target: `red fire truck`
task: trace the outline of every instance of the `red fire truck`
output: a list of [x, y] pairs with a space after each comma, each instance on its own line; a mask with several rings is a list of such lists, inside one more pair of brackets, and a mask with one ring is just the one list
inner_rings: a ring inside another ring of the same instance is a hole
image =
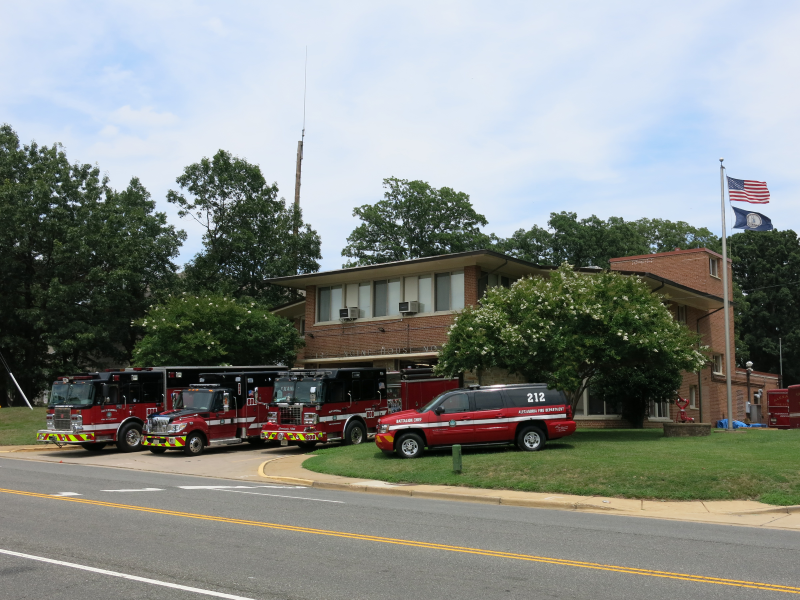
[[340, 441], [346, 444], [359, 444], [375, 433], [379, 417], [401, 410], [410, 404], [425, 403], [445, 389], [458, 388], [460, 382], [459, 378], [448, 379], [435, 377], [429, 368], [388, 374], [384, 368], [340, 368], [332, 369], [285, 371], [276, 379], [273, 398], [262, 434], [263, 440], [277, 440], [283, 445], [295, 443], [304, 448], [312, 448], [318, 443]]
[[173, 409], [150, 415], [145, 423], [143, 445], [156, 454], [164, 453], [168, 449], [179, 449], [190, 455], [199, 455], [205, 447], [238, 444], [247, 441], [251, 443], [262, 443], [261, 430], [267, 419], [268, 405], [272, 398], [274, 382], [279, 370], [270, 371], [227, 373], [204, 373], [199, 376], [199, 383], [185, 389], [175, 390], [172, 394]]
[[48, 405], [47, 428], [37, 432], [37, 440], [62, 445], [80, 445], [89, 451], [98, 451], [110, 443], [115, 443], [121, 451], [141, 450], [142, 427], [148, 415], [171, 408], [171, 394], [173, 390], [184, 387], [196, 381], [200, 373], [274, 369], [279, 367], [255, 367], [176, 366], [178, 367], [132, 368], [59, 377], [53, 384]]
[[767, 399], [768, 423], [769, 427], [773, 427], [781, 429], [800, 428], [800, 385], [788, 386], [788, 389], [775, 389], [767, 391]]

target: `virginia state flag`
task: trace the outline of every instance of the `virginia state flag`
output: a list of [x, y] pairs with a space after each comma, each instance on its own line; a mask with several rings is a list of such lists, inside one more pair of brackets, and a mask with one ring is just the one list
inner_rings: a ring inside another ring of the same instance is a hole
[[763, 214], [755, 212], [740, 209], [732, 206], [736, 216], [736, 221], [733, 228], [755, 231], [766, 231], [773, 230], [773, 226], [771, 220]]

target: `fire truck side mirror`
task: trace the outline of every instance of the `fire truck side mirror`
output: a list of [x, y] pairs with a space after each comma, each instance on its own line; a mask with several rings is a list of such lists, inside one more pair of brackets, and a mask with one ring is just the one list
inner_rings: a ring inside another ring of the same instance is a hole
[[108, 384], [103, 384], [102, 387], [102, 396], [107, 403], [110, 397], [110, 392], [111, 386]]
[[444, 413], [445, 412], [445, 408], [444, 407], [440, 405], [434, 411], [434, 412], [436, 415], [440, 415]]

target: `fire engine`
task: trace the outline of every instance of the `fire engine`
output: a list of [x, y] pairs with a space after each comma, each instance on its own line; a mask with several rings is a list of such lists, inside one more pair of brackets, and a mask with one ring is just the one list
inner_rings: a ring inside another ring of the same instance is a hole
[[173, 409], [150, 415], [145, 424], [143, 445], [156, 454], [164, 453], [168, 449], [179, 449], [190, 455], [199, 455], [205, 447], [238, 444], [247, 441], [251, 443], [262, 443], [261, 430], [266, 421], [268, 405], [272, 398], [274, 382], [279, 370], [229, 373], [202, 373], [198, 383], [185, 389], [175, 390], [172, 394]]
[[89, 451], [98, 451], [110, 443], [116, 443], [119, 450], [127, 452], [142, 449], [142, 428], [148, 415], [171, 408], [171, 395], [174, 390], [196, 382], [199, 373], [275, 369], [280, 367], [252, 367], [179, 366], [175, 367], [137, 368], [80, 374], [59, 377], [53, 384], [48, 405], [47, 428], [37, 432], [37, 440], [62, 445], [80, 445]]
[[442, 378], [434, 376], [431, 368], [409, 369], [399, 373], [390, 373], [380, 368], [338, 368], [336, 369], [298, 370], [282, 372], [276, 380], [272, 401], [262, 435], [263, 440], [277, 440], [283, 445], [294, 443], [305, 449], [313, 448], [317, 443], [340, 442], [347, 444], [359, 444], [375, 433], [379, 417], [399, 411], [410, 404], [425, 403], [443, 390], [459, 387], [459, 378]]
[[767, 397], [768, 423], [769, 427], [773, 427], [781, 429], [800, 428], [800, 385], [788, 386], [788, 389], [775, 389], [766, 391]]
[[515, 443], [523, 451], [537, 451], [543, 449], [547, 440], [557, 439], [574, 433], [576, 426], [570, 405], [563, 393], [549, 388], [544, 384], [514, 384], [490, 386], [472, 386], [467, 389], [450, 390], [441, 394], [420, 408], [400, 412], [379, 418], [375, 440], [377, 446], [386, 453], [396, 453], [403, 458], [421, 457], [426, 447], [461, 445], [486, 445]]

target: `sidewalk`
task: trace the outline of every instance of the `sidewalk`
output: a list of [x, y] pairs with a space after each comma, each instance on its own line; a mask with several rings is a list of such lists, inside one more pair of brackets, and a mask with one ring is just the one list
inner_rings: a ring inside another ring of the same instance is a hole
[[800, 506], [774, 506], [752, 501], [692, 501], [684, 502], [641, 500], [604, 497], [593, 497], [433, 485], [395, 484], [375, 480], [359, 479], [315, 473], [303, 468], [305, 460], [313, 460], [314, 455], [275, 456], [258, 467], [259, 476], [271, 481], [331, 490], [414, 497], [418, 498], [470, 502], [562, 510], [578, 511], [683, 521], [795, 530], [800, 530]]

